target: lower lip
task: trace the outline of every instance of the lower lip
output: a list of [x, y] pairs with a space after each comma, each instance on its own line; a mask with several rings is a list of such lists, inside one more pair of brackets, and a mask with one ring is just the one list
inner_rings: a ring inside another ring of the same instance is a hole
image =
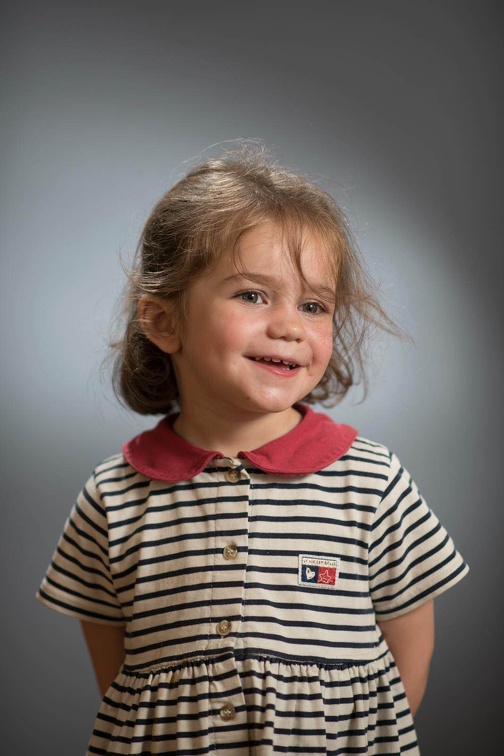
[[269, 372], [282, 377], [287, 378], [296, 376], [300, 372], [300, 367], [290, 368], [285, 367], [283, 368], [279, 366], [279, 363], [272, 363], [261, 362], [251, 359], [250, 361], [257, 366]]

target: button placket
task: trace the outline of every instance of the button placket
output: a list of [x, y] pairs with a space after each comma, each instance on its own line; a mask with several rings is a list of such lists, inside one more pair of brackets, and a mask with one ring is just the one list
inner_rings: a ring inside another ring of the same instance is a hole
[[[247, 561], [250, 476], [239, 459], [221, 458], [215, 462], [220, 471], [220, 479], [222, 486], [222, 498], [216, 496], [216, 514], [226, 517], [220, 524], [219, 541], [215, 544], [219, 550], [215, 553], [216, 565], [221, 565], [215, 576], [221, 575], [223, 582], [231, 579], [233, 587], [223, 589], [223, 593], [230, 606], [225, 609], [217, 605], [212, 606], [213, 624], [210, 634], [208, 647], [217, 650], [232, 650], [239, 636], [241, 609], [238, 608], [237, 599], [243, 602], [244, 581]], [[236, 666], [236, 662], [233, 652], [226, 660], [216, 661], [211, 672], [212, 710], [215, 725], [214, 736], [215, 745], [227, 743], [232, 733], [229, 727], [231, 723], [242, 719], [245, 703], [243, 690]], [[236, 517], [236, 521], [228, 520], [230, 512]], [[219, 581], [218, 576], [215, 582], [215, 590], [218, 590]], [[241, 531], [234, 539], [235, 529]], [[226, 539], [226, 531], [229, 527], [229, 535]]]

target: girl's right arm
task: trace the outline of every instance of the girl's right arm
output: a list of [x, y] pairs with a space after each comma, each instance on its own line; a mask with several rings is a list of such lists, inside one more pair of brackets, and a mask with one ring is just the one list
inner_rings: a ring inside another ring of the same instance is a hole
[[81, 621], [81, 624], [100, 690], [103, 697], [113, 681], [122, 665], [125, 657], [124, 640], [124, 626], [112, 626], [85, 621]]

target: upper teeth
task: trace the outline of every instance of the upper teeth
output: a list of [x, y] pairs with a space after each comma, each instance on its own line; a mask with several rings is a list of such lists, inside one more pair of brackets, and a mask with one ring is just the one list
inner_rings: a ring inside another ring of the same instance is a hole
[[264, 360], [265, 361], [277, 363], [282, 363], [288, 366], [290, 366], [294, 367], [294, 363], [283, 360], [277, 359], [278, 358], [260, 357], [255, 357], [255, 360], [258, 361]]

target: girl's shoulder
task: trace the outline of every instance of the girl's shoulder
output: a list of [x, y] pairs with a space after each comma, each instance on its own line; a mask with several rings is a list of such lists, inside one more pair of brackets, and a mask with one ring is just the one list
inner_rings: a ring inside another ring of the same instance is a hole
[[414, 492], [415, 497], [419, 495], [418, 488], [409, 471], [402, 463], [397, 454], [385, 445], [358, 434], [355, 439], [344, 455], [336, 462], [320, 472], [324, 476], [343, 476], [351, 481], [359, 490], [377, 496], [377, 504], [386, 497], [399, 496], [406, 490]]
[[116, 482], [125, 480], [137, 474], [127, 460], [121, 451], [108, 457], [95, 467], [91, 476], [97, 484], [108, 482]]
[[143, 489], [149, 485], [149, 481], [129, 464], [122, 452], [108, 457], [96, 466], [89, 476], [84, 485], [79, 496], [79, 501], [84, 505], [98, 507], [105, 510], [111, 499], [116, 499], [123, 494], [134, 493], [134, 489]]
[[374, 460], [378, 463], [389, 463], [393, 454], [389, 448], [383, 444], [369, 439], [358, 434], [353, 443], [348, 451], [348, 454], [352, 454], [360, 458]]
[[347, 451], [341, 458], [341, 463], [356, 474], [362, 471], [373, 470], [388, 478], [391, 467], [397, 459], [396, 455], [385, 445], [369, 439], [358, 434], [357, 436]]

